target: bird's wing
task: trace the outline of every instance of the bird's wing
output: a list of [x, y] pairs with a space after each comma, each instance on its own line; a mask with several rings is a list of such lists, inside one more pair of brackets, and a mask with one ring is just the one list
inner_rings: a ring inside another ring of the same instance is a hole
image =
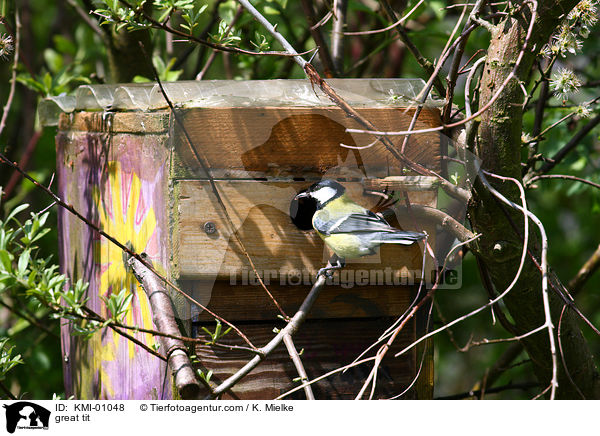
[[330, 217], [322, 217], [317, 213], [313, 220], [313, 227], [320, 233], [326, 235], [345, 233], [378, 232], [386, 232], [393, 233], [399, 231], [389, 225], [384, 219], [370, 211], [366, 210], [365, 213], [355, 213], [346, 215], [337, 219], [322, 219]]

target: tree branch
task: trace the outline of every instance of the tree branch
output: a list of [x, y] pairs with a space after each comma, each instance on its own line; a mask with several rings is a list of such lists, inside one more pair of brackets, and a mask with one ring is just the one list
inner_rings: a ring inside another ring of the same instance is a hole
[[[179, 334], [171, 300], [163, 285], [159, 282], [156, 276], [135, 258], [131, 257], [128, 261], [136, 278], [146, 293], [150, 304], [154, 324], [159, 331], [172, 335]], [[181, 340], [164, 337], [160, 337], [161, 349], [167, 359], [168, 364], [171, 369], [177, 389], [182, 399], [197, 399], [200, 391], [200, 387], [193, 368], [189, 359], [185, 345]], [[210, 384], [205, 384], [210, 390]]]
[[545, 174], [551, 170], [566, 157], [568, 153], [574, 149], [587, 135], [594, 128], [600, 123], [600, 114], [592, 119], [580, 130], [573, 136], [569, 142], [562, 147], [550, 160], [544, 163], [540, 169], [532, 174], [533, 175]]
[[573, 295], [577, 294], [582, 288], [588, 280], [600, 267], [600, 244], [595, 251], [591, 256], [584, 264], [580, 269], [573, 279], [569, 282], [567, 286]]
[[[238, 371], [227, 379], [215, 389], [213, 391], [209, 398], [216, 398], [229, 390], [255, 368], [275, 350], [283, 341], [286, 335], [292, 336], [299, 328], [304, 321], [320, 293], [326, 282], [325, 275], [321, 274], [312, 287], [309, 293], [296, 313], [289, 321], [285, 328], [279, 331], [277, 335], [266, 345], [258, 350], [261, 352], [251, 360]], [[328, 267], [332, 267], [332, 261], [330, 260]]]
[[[437, 92], [442, 96], [446, 95], [446, 91], [443, 82], [438, 73], [434, 73], [434, 64], [423, 56], [419, 50], [414, 44], [402, 26], [402, 24], [394, 27], [400, 38], [418, 63], [428, 76], [431, 76], [435, 74], [433, 84]], [[395, 12], [387, 0], [380, 0], [380, 3], [390, 22], [399, 22], [398, 18]]]
[[[283, 337], [283, 341], [287, 349], [289, 355], [297, 370], [300, 377], [300, 382], [305, 383], [309, 381], [308, 377], [303, 365], [299, 354], [296, 349], [291, 335], [286, 333]], [[304, 388], [307, 400], [315, 400], [315, 398], [310, 384], [307, 384]]]

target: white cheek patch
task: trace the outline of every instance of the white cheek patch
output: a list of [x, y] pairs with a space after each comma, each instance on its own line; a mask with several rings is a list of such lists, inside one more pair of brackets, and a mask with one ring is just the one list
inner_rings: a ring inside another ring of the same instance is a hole
[[314, 192], [310, 195], [314, 198], [321, 203], [325, 203], [332, 198], [337, 194], [337, 192], [334, 188], [328, 187], [323, 187], [318, 190]]

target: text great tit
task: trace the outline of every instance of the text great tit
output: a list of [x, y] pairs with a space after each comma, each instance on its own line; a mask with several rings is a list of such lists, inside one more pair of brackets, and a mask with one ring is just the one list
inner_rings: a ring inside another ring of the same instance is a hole
[[384, 218], [352, 201], [345, 193], [345, 187], [336, 181], [325, 179], [312, 185], [305, 191], [298, 194], [295, 198], [312, 198], [316, 203], [316, 210], [312, 219], [312, 226], [327, 245], [331, 248], [338, 258], [337, 264], [331, 268], [324, 268], [319, 271], [319, 275], [332, 269], [342, 268], [346, 259], [356, 258], [376, 253], [377, 248], [382, 244], [391, 244], [410, 245], [427, 237], [425, 233], [400, 230], [390, 226]]

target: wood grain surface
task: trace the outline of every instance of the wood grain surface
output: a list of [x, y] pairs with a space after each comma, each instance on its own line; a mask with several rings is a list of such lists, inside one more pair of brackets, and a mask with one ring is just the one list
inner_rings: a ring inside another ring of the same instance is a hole
[[[393, 322], [391, 318], [307, 321], [294, 336], [296, 350], [303, 350], [301, 357], [309, 379], [313, 379], [339, 367], [350, 363], [384, 331]], [[223, 399], [272, 399], [298, 385], [293, 379], [299, 377], [282, 343], [268, 359], [264, 361], [226, 395]], [[399, 335], [384, 359], [379, 370], [375, 398], [388, 398], [402, 392], [412, 381], [417, 371], [417, 354], [413, 351], [395, 359], [393, 355], [414, 340], [414, 326], [409, 324]], [[313, 384], [316, 399], [354, 399], [373, 365], [365, 364]], [[195, 350], [204, 370], [209, 369], [213, 370], [212, 381], [221, 382], [240, 368], [252, 357], [251, 353], [243, 351], [231, 351], [213, 346], [197, 346]], [[273, 337], [272, 327], [283, 327], [282, 323], [240, 324], [245, 334], [256, 344], [264, 344]], [[426, 398], [427, 392], [414, 387], [402, 398], [407, 399]], [[236, 345], [245, 345], [231, 332], [221, 342]], [[297, 391], [290, 399], [305, 399], [303, 391]]]
[[[183, 133], [181, 125], [175, 124], [174, 145], [183, 168], [178, 173], [205, 178], [198, 159], [203, 159], [212, 171], [223, 170], [232, 177], [238, 177], [245, 172], [252, 174], [260, 173], [267, 177], [297, 177], [320, 176], [334, 169], [355, 168], [361, 173], [370, 177], [382, 177], [392, 174], [402, 174], [402, 165], [394, 159], [381, 143], [377, 142], [370, 147], [359, 151], [345, 148], [339, 145], [362, 146], [372, 143], [375, 137], [365, 134], [350, 134], [345, 132], [345, 128], [360, 128], [359, 124], [338, 108], [273, 107], [269, 108], [204, 108], [190, 109], [184, 113], [184, 127], [194, 143], [189, 144]], [[405, 150], [408, 158], [436, 171], [440, 168], [440, 139], [437, 133], [412, 135]], [[408, 127], [414, 113], [414, 108], [358, 108], [359, 113], [371, 121], [378, 129], [392, 131], [403, 130]], [[439, 111], [426, 109], [420, 115], [415, 128], [425, 128], [439, 125]], [[400, 149], [404, 137], [388, 137]]]

